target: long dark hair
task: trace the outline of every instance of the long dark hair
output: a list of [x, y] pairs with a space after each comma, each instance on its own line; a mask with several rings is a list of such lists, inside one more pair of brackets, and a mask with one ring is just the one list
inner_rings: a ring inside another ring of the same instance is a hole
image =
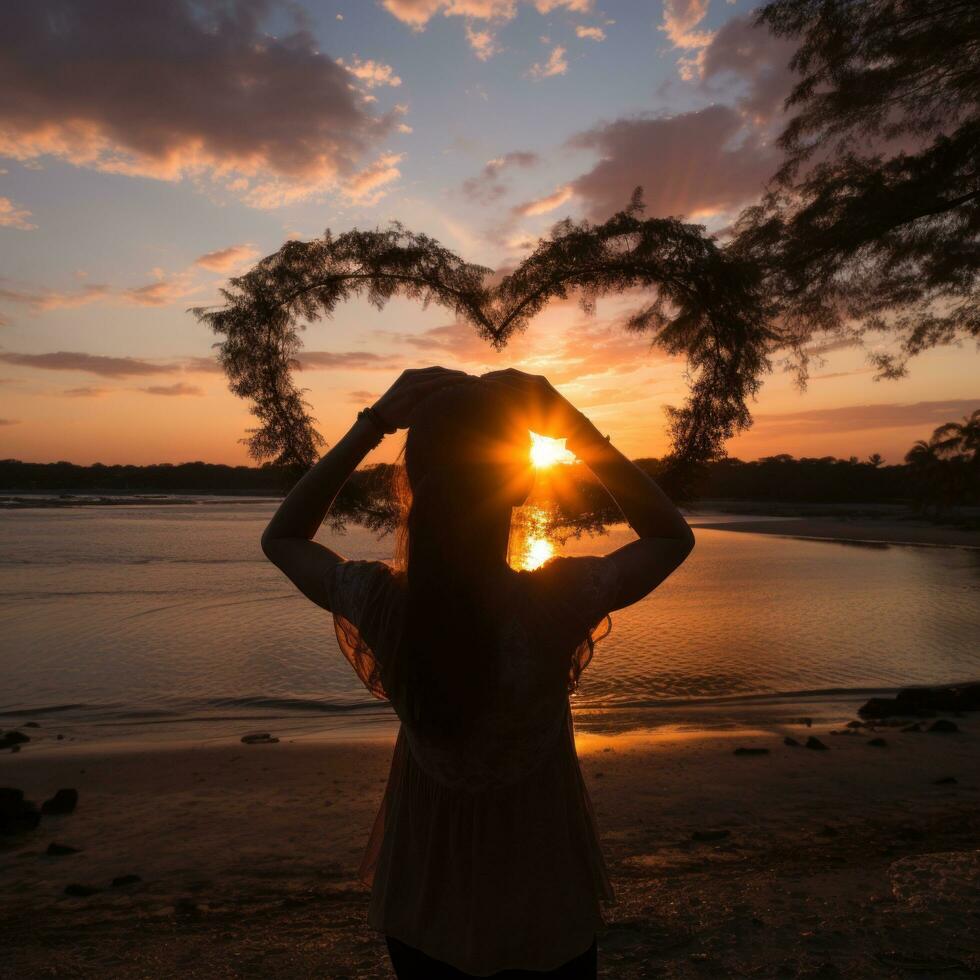
[[498, 590], [507, 580], [506, 552], [512, 508], [522, 503], [531, 487], [530, 435], [513, 392], [498, 382], [477, 380], [454, 385], [430, 396], [417, 409], [407, 434], [403, 456], [405, 510], [399, 536], [397, 564], [404, 579], [404, 607], [384, 686], [421, 732], [462, 735], [492, 681], [491, 670], [500, 622]]
[[553, 684], [565, 680], [569, 692], [576, 691], [580, 675], [592, 658], [595, 642], [608, 634], [609, 619], [585, 623], [577, 591], [582, 587], [561, 563], [547, 564], [536, 573], [512, 572], [506, 563], [513, 507], [523, 503], [534, 482], [530, 462], [530, 434], [523, 409], [510, 389], [498, 382], [473, 380], [433, 393], [420, 405], [410, 426], [392, 489], [401, 506], [394, 571], [398, 587], [392, 590], [377, 578], [365, 603], [365, 618], [359, 627], [335, 612], [334, 620], [339, 646], [365, 685], [379, 699], [392, 701], [401, 719], [410, 719], [417, 735], [462, 739], [493, 696], [500, 626], [516, 609], [505, 604], [501, 591], [525, 574], [525, 588], [515, 588], [510, 597], [525, 605], [524, 623], [541, 665], [554, 664]]

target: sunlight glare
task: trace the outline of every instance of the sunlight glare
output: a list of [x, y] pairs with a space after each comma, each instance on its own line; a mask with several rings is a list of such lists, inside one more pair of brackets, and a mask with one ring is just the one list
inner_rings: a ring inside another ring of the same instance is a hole
[[530, 452], [531, 462], [534, 467], [539, 469], [546, 468], [558, 463], [567, 464], [575, 461], [576, 457], [566, 448], [564, 439], [554, 439], [540, 435], [532, 431], [530, 433], [532, 443]]
[[523, 568], [530, 571], [540, 567], [554, 554], [554, 547], [551, 541], [546, 538], [536, 538], [528, 541], [525, 554], [523, 561]]

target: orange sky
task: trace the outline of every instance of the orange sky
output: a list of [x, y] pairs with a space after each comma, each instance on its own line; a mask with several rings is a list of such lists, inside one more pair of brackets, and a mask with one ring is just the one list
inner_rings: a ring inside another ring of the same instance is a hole
[[[757, 198], [778, 163], [774, 140], [786, 122], [782, 102], [791, 85], [790, 44], [753, 25], [752, 0], [662, 0], [651, 5], [612, 0], [386, 0], [382, 3], [228, 3], [228, 18], [207, 23], [195, 5], [133, 2], [124, 17], [99, 16], [101, 0], [86, 0], [86, 16], [66, 17], [60, 0], [0, 5], [0, 57], [9, 68], [0, 107], [0, 457], [81, 463], [249, 462], [240, 439], [253, 420], [215, 368], [212, 336], [186, 309], [216, 302], [220, 286], [289, 239], [384, 226], [394, 218], [488, 268], [514, 267], [558, 219], [604, 220], [642, 185], [649, 215], [686, 217], [717, 233]], [[381, 312], [359, 301], [307, 329], [302, 384], [329, 442], [404, 369], [437, 363], [477, 373], [511, 364], [546, 376], [633, 457], [664, 453], [663, 406], [684, 400], [683, 369], [622, 328], [638, 297], [603, 300], [590, 320], [572, 302], [551, 306], [500, 354], [440, 310], [395, 301]], [[757, 424], [727, 447], [742, 459], [777, 453], [866, 457], [875, 452], [896, 463], [915, 440], [980, 406], [980, 357], [975, 346], [932, 351], [914, 361], [907, 379], [875, 383], [862, 350], [836, 350], [818, 365], [805, 395], [777, 367], [753, 408]], [[374, 458], [393, 459], [398, 441], [387, 441]]]

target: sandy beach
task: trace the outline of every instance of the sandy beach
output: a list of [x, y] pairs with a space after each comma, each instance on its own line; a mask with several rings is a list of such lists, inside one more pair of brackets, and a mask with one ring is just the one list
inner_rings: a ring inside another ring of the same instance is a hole
[[712, 521], [710, 515], [699, 515], [695, 513], [692, 521], [695, 531], [699, 528], [739, 532], [769, 534], [813, 540], [825, 540], [856, 544], [879, 545], [891, 544], [940, 547], [954, 547], [980, 549], [980, 531], [910, 518], [896, 519], [890, 516], [846, 515], [798, 515], [782, 517], [778, 520], [759, 519], [770, 515], [752, 515], [740, 520]]
[[[675, 727], [610, 736], [579, 733], [579, 749], [618, 894], [599, 944], [601, 977], [966, 977], [980, 973], [980, 716], [951, 716], [960, 732], [902, 731], [897, 724], [847, 729], [805, 723], [806, 703], [797, 718], [766, 720], [725, 730]], [[383, 939], [365, 927], [367, 891], [355, 878], [356, 866], [384, 786], [392, 745], [391, 738], [348, 740], [304, 736], [267, 744], [241, 744], [241, 731], [208, 742], [79, 744], [57, 740], [42, 726], [20, 752], [0, 755], [0, 785], [18, 787], [39, 804], [61, 787], [79, 790], [78, 808], [67, 816], [44, 815], [38, 829], [0, 839], [0, 916], [6, 977], [390, 977]], [[69, 884], [96, 889], [86, 898], [64, 894]], [[52, 842], [77, 849], [76, 853], [49, 855]], [[827, 751], [803, 746], [809, 736], [820, 739]], [[112, 886], [112, 880], [129, 874], [140, 880]], [[764, 754], [735, 754], [738, 748], [769, 749]]]

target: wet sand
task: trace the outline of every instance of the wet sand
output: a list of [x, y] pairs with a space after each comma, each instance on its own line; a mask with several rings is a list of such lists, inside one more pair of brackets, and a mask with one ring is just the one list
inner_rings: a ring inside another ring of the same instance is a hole
[[[828, 724], [805, 725], [803, 704], [796, 720], [767, 720], [727, 731], [670, 729], [610, 736], [579, 734], [578, 744], [618, 896], [600, 943], [600, 977], [967, 977], [980, 970], [980, 715], [952, 716], [960, 733], [900, 732], [895, 725], [831, 735]], [[79, 789], [78, 809], [68, 816], [43, 816], [39, 829], [0, 840], [0, 920], [6, 977], [390, 977], [383, 939], [365, 926], [368, 893], [354, 875], [384, 784], [393, 743], [390, 738], [342, 740], [305, 736], [269, 744], [242, 745], [239, 732], [209, 742], [87, 745], [54, 741], [42, 727], [19, 753], [0, 753], [0, 785], [18, 787], [38, 803], [63, 786]], [[824, 751], [784, 745], [787, 734], [802, 743], [813, 734], [830, 748]], [[70, 883], [99, 889], [87, 898], [63, 894]], [[62, 857], [44, 853], [52, 841], [80, 849]], [[735, 755], [738, 747], [769, 748], [768, 755]], [[142, 880], [112, 887], [111, 879], [132, 873]]]

